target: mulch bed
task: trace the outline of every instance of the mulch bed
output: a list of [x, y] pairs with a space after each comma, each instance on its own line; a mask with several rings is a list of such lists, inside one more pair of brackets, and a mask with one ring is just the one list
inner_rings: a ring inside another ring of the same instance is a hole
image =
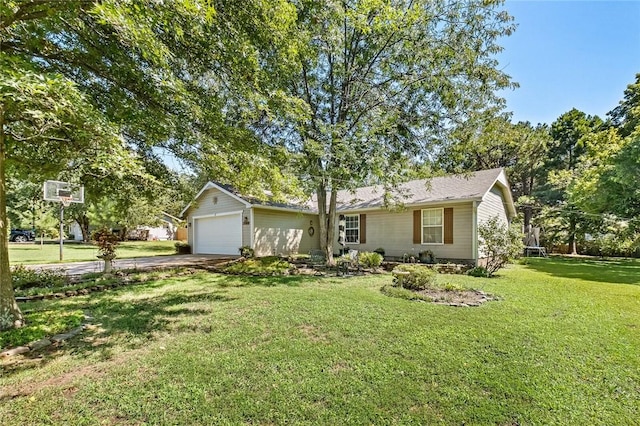
[[449, 291], [434, 289], [429, 289], [416, 292], [419, 294], [429, 298], [436, 304], [440, 304], [459, 307], [466, 307], [479, 306], [487, 301], [498, 300], [500, 298], [478, 290], [457, 290]]

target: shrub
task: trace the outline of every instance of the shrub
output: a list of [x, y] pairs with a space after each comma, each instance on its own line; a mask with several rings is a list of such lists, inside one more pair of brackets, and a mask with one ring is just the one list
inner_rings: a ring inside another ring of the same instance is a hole
[[269, 276], [286, 275], [294, 273], [297, 269], [284, 259], [274, 256], [268, 256], [270, 257], [255, 258], [243, 260], [231, 263], [222, 269], [222, 272], [231, 274], [244, 275]]
[[384, 257], [385, 255], [385, 249], [381, 247], [377, 248], [372, 252], [377, 253]]
[[26, 268], [22, 265], [18, 265], [12, 269], [11, 276], [13, 288], [17, 290], [20, 289], [22, 290], [32, 288], [46, 288], [57, 287], [65, 285], [68, 283], [68, 278], [62, 269], [42, 270], [34, 270]]
[[191, 248], [189, 244], [185, 242], [179, 241], [175, 243], [175, 249], [177, 254], [190, 254], [191, 252]]
[[246, 258], [250, 258], [254, 257], [254, 249], [248, 246], [242, 246], [244, 247], [240, 247], [239, 250], [241, 256]]
[[481, 266], [477, 266], [467, 271], [467, 274], [474, 277], [489, 277], [487, 269]]
[[111, 231], [105, 228], [103, 228], [93, 233], [92, 238], [97, 246], [100, 255], [98, 256], [106, 260], [113, 260], [116, 256], [116, 249], [119, 242], [118, 236]]
[[423, 295], [407, 289], [393, 286], [386, 285], [381, 288], [381, 292], [386, 296], [399, 298], [407, 300], [417, 300], [429, 302], [434, 301], [430, 297]]
[[359, 263], [368, 268], [376, 267], [380, 266], [383, 260], [383, 256], [376, 252], [363, 252], [358, 254], [358, 259]]
[[437, 287], [443, 290], [449, 292], [461, 292], [467, 290], [467, 288], [459, 284], [448, 282], [447, 282]]
[[519, 228], [514, 225], [510, 227], [506, 226], [496, 215], [478, 226], [478, 230], [479, 240], [482, 252], [485, 258], [486, 263], [487, 277], [493, 276], [495, 272], [502, 268], [511, 261], [521, 255], [524, 247], [522, 240], [523, 235]]
[[[429, 267], [417, 264], [403, 264], [395, 267], [392, 273], [395, 276], [393, 284], [397, 286], [400, 280], [402, 283], [402, 287], [412, 290], [424, 290], [431, 287], [435, 287], [436, 284], [437, 272]], [[409, 274], [407, 275], [402, 274], [402, 280], [398, 279], [398, 272], [404, 272]]]
[[418, 254], [420, 262], [425, 263], [431, 264], [436, 263], [436, 258], [434, 253], [430, 250], [424, 250], [426, 251], [422, 251]]

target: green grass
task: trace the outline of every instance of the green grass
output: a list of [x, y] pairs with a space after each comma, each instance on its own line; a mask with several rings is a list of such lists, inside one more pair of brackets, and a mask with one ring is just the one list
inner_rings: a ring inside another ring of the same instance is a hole
[[288, 277], [241, 277], [199, 273], [195, 275], [152, 282], [88, 296], [27, 304], [25, 309], [85, 310], [93, 314], [96, 329], [24, 364], [6, 363], [0, 379], [0, 416], [5, 424], [407, 424], [463, 424], [621, 425], [636, 424], [640, 416], [640, 275], [631, 273], [640, 267], [638, 260], [604, 264], [556, 259], [531, 259], [527, 265], [516, 265], [493, 279], [453, 276], [443, 277], [448, 283], [477, 288], [502, 298], [475, 308], [458, 308], [387, 297], [379, 289], [392, 280], [390, 275], [344, 278]]
[[83, 321], [84, 315], [81, 310], [65, 310], [43, 309], [38, 311], [25, 313], [25, 318], [29, 325], [19, 329], [15, 329], [0, 333], [0, 349], [4, 349], [27, 344], [46, 337], [51, 337], [57, 334], [63, 333], [71, 329], [80, 325]]
[[[9, 245], [9, 256], [11, 265], [20, 264], [34, 264], [59, 263], [59, 245], [51, 244], [12, 244]], [[175, 241], [130, 241], [121, 243], [118, 247], [117, 254], [119, 259], [128, 258], [175, 254]], [[64, 262], [90, 261], [95, 261], [98, 254], [97, 246], [89, 244], [81, 244], [71, 243], [63, 245], [63, 256]]]

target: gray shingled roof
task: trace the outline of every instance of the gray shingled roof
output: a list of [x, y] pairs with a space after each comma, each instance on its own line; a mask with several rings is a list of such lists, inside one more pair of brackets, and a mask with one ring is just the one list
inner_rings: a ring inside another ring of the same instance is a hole
[[[399, 185], [391, 194], [400, 203], [406, 205], [416, 205], [440, 202], [470, 200], [475, 199], [480, 200], [491, 188], [503, 169], [498, 168], [474, 172], [469, 174], [455, 175], [410, 181]], [[380, 185], [359, 188], [354, 191], [342, 190], [338, 192], [337, 211], [378, 208], [384, 207], [384, 188]], [[281, 203], [244, 196], [236, 192], [232, 187], [214, 182], [210, 182], [220, 187], [244, 201], [252, 205], [302, 211], [313, 213], [317, 212], [316, 196], [304, 203]], [[190, 204], [180, 214], [184, 215]]]
[[[407, 205], [427, 204], [437, 202], [470, 200], [482, 198], [491, 188], [503, 169], [502, 168], [479, 171], [470, 174], [445, 176], [411, 181], [399, 185], [397, 189], [390, 193], [401, 203]], [[354, 191], [341, 190], [338, 194], [337, 207], [338, 211], [384, 207], [384, 190], [381, 185], [367, 187], [359, 188]]]

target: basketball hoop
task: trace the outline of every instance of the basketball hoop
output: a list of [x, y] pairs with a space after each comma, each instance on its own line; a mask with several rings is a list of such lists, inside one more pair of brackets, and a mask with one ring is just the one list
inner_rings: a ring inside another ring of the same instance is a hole
[[60, 202], [60, 228], [59, 232], [60, 246], [59, 260], [63, 261], [64, 223], [64, 209], [74, 203], [84, 203], [84, 187], [81, 185], [60, 181], [48, 180], [44, 182], [43, 189], [43, 197], [45, 201]]

